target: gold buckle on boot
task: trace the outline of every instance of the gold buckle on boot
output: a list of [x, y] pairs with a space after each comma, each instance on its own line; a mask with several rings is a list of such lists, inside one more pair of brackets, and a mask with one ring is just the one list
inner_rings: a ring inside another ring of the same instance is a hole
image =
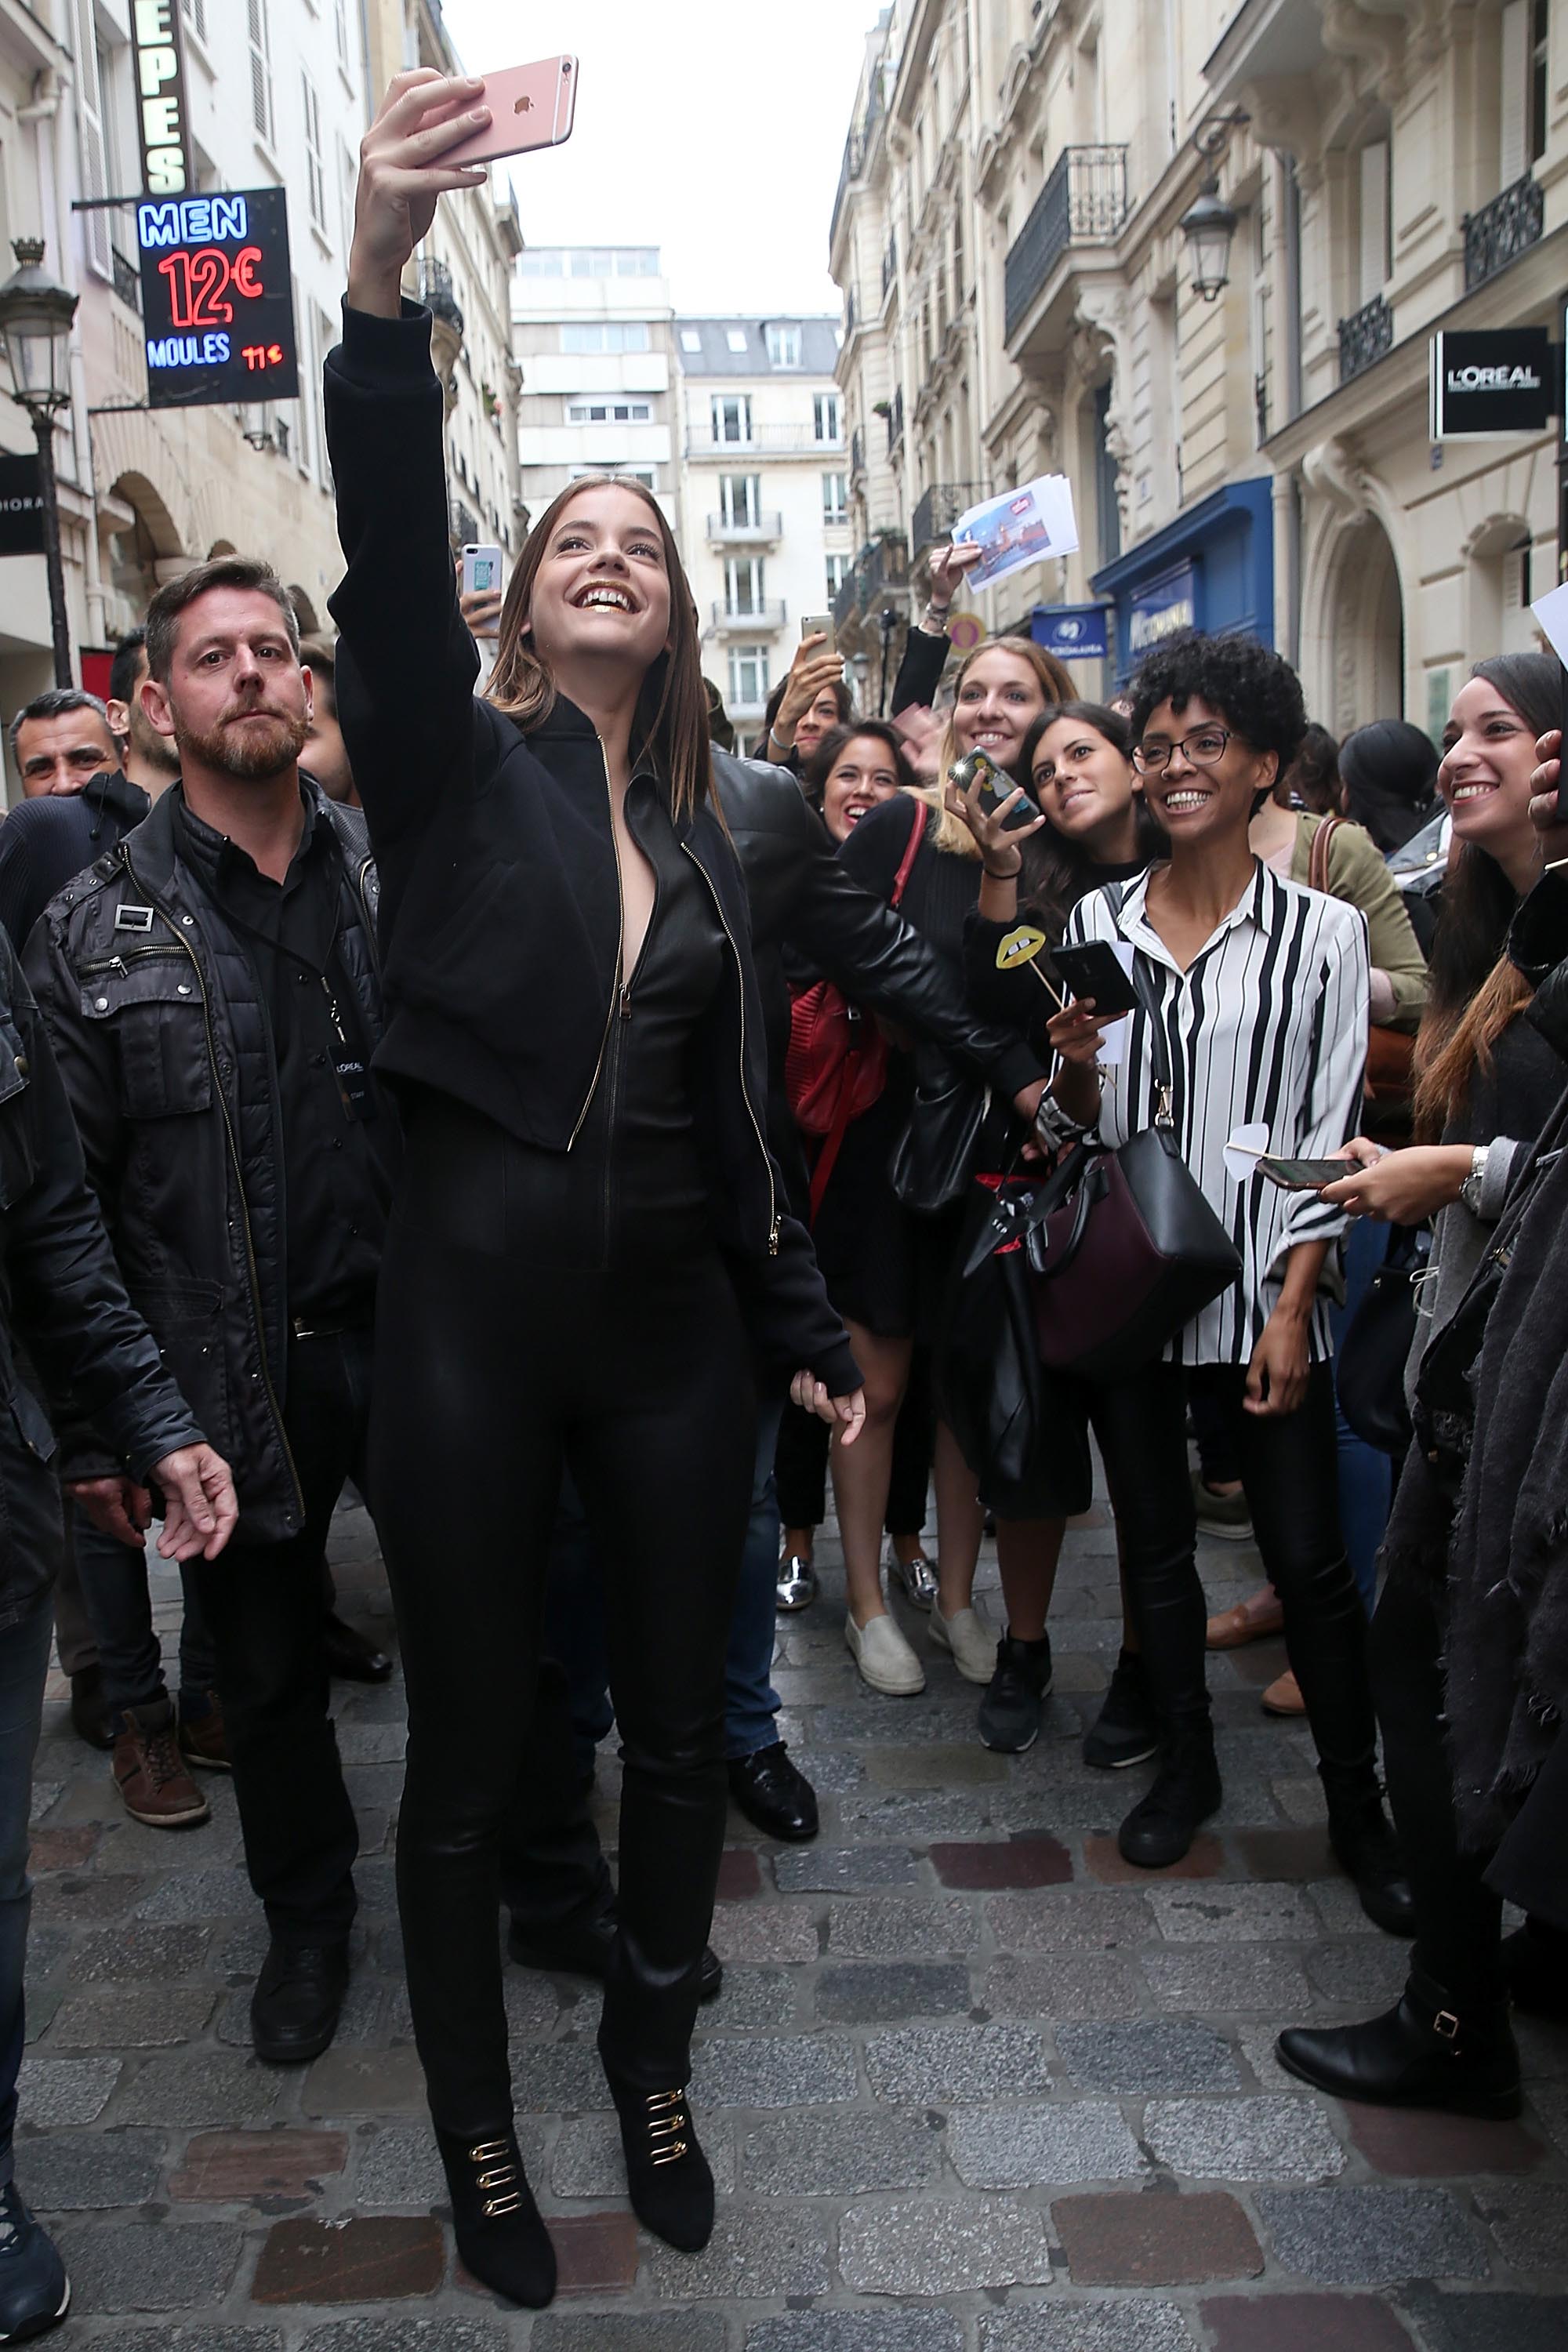
[[660, 2094], [647, 2095], [650, 2161], [657, 2168], [680, 2159], [689, 2153], [689, 2143], [680, 2136], [689, 2128], [682, 2091], [677, 2090]]
[[506, 2140], [478, 2143], [468, 2150], [469, 2160], [476, 2167], [476, 2187], [481, 2190], [496, 2190], [501, 2193], [483, 2198], [480, 2212], [485, 2219], [500, 2218], [521, 2209], [522, 2202], [517, 2170]]

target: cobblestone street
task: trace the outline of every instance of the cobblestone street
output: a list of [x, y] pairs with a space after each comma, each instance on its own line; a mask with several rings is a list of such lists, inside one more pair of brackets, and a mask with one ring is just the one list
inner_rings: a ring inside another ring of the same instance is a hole
[[[783, 1630], [778, 1677], [789, 1740], [824, 1798], [823, 1835], [809, 1847], [766, 1847], [733, 1815], [714, 1934], [727, 1981], [701, 2021], [694, 2104], [721, 2189], [714, 2242], [693, 2261], [637, 2235], [594, 2040], [597, 1997], [584, 1981], [507, 1971], [523, 2149], [559, 2247], [563, 2293], [546, 2315], [508, 2314], [457, 2277], [401, 1980], [391, 1858], [403, 1738], [400, 1690], [338, 1690], [339, 1740], [363, 1832], [354, 1984], [334, 2049], [299, 2073], [262, 2069], [249, 2054], [247, 2006], [264, 1937], [242, 1869], [232, 1791], [208, 1776], [212, 1824], [182, 1836], [133, 1826], [118, 1807], [106, 1761], [72, 1739], [57, 1674], [37, 1764], [35, 1902], [17, 2174], [25, 2194], [58, 2232], [74, 2280], [76, 2339], [142, 2352], [1559, 2352], [1568, 2341], [1568, 2034], [1521, 2021], [1531, 2104], [1518, 2125], [1338, 2107], [1290, 2083], [1269, 2055], [1282, 2022], [1363, 2016], [1400, 1989], [1406, 1953], [1367, 1924], [1329, 1857], [1305, 1732], [1264, 1718], [1257, 1694], [1284, 1664], [1278, 1643], [1211, 1660], [1227, 1802], [1180, 1872], [1151, 1878], [1121, 1864], [1111, 1833], [1145, 1776], [1089, 1774], [1078, 1742], [1115, 1654], [1113, 1535], [1102, 1509], [1070, 1536], [1052, 1620], [1058, 1675], [1045, 1736], [1026, 1758], [991, 1756], [974, 1738], [976, 1694], [932, 1655], [923, 1699], [881, 1700], [861, 1687], [842, 1643], [842, 1579]], [[339, 1581], [346, 1613], [391, 1632], [370, 1526], [361, 1511], [339, 1520]], [[1212, 1599], [1232, 1601], [1258, 1581], [1251, 1550], [1215, 1545], [1204, 1556]], [[613, 1834], [615, 1766], [600, 1767], [606, 1835]], [[1000, 1615], [989, 1547], [981, 1583]], [[167, 1623], [178, 1588], [157, 1579]]]

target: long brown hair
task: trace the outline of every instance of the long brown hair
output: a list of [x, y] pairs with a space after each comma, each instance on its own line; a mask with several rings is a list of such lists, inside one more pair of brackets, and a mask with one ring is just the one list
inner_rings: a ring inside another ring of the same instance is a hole
[[594, 475], [578, 478], [558, 494], [529, 533], [508, 588], [500, 620], [497, 654], [484, 696], [527, 732], [547, 719], [557, 697], [554, 679], [524, 625], [530, 618], [534, 583], [553, 531], [569, 503], [585, 491], [610, 487], [639, 497], [652, 515], [664, 554], [670, 589], [670, 649], [657, 656], [645, 677], [638, 700], [634, 757], [640, 748], [651, 752], [668, 791], [672, 816], [688, 818], [713, 799], [708, 697], [702, 675], [697, 612], [673, 534], [654, 496], [640, 483], [620, 476]]
[[[1464, 1109], [1474, 1075], [1489, 1069], [1495, 1044], [1533, 995], [1533, 987], [1504, 951], [1508, 930], [1519, 901], [1517, 892], [1499, 864], [1476, 845], [1466, 845], [1444, 885], [1441, 911], [1430, 961], [1427, 998], [1415, 1051], [1414, 1130], [1417, 1142], [1436, 1142]], [[1487, 680], [1536, 737], [1558, 725], [1559, 665], [1541, 654], [1496, 656], [1475, 665], [1470, 676]]]
[[[953, 703], [942, 740], [936, 784], [922, 789], [921, 795], [937, 813], [934, 845], [942, 851], [978, 859], [980, 851], [967, 827], [945, 809], [945, 789], [948, 773], [958, 755], [954, 730], [954, 716], [963, 685], [972, 667], [982, 656], [999, 651], [1019, 658], [1035, 672], [1048, 708], [1073, 699], [1075, 684], [1060, 661], [1028, 637], [1003, 636], [985, 639], [964, 656], [955, 676]], [[1028, 774], [1012, 771], [1013, 781], [1029, 791]]]

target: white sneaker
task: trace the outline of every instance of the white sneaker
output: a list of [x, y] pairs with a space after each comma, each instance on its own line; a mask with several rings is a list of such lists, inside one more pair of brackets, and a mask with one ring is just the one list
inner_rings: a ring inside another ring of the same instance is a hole
[[943, 1616], [939, 1603], [933, 1601], [930, 1616], [930, 1630], [933, 1643], [951, 1652], [962, 1677], [972, 1683], [989, 1685], [996, 1665], [996, 1635], [988, 1623], [972, 1606], [959, 1611], [950, 1619]]
[[890, 1696], [913, 1696], [925, 1689], [926, 1675], [919, 1659], [889, 1614], [882, 1613], [869, 1618], [863, 1629], [856, 1624], [852, 1615], [846, 1616], [845, 1639], [863, 1680], [875, 1691]]

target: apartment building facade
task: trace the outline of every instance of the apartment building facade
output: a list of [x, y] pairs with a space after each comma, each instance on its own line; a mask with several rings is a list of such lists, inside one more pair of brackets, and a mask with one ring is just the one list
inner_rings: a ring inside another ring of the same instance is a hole
[[849, 570], [853, 546], [842, 394], [836, 374], [840, 327], [832, 317], [677, 318], [675, 331], [681, 402], [681, 547], [702, 627], [705, 667], [738, 726], [752, 730], [800, 642], [802, 619], [830, 611]]
[[679, 526], [679, 410], [673, 311], [657, 247], [530, 247], [517, 261], [510, 287], [513, 350], [521, 375], [518, 423], [521, 496], [530, 515], [536, 518], [570, 480], [596, 472], [626, 473], [654, 492], [673, 529]]
[[[1528, 596], [1556, 573], [1555, 440], [1430, 444], [1426, 422], [1427, 344], [1434, 330], [1552, 322], [1557, 333], [1568, 207], [1568, 16], [1542, 0], [1174, 0], [1164, 10], [1120, 10], [1091, 0], [895, 0], [871, 33], [834, 218], [831, 264], [847, 302], [841, 361], [858, 554], [842, 614], [852, 639], [896, 573], [920, 596], [923, 559], [964, 504], [1055, 466], [1073, 479], [1082, 548], [973, 600], [984, 625], [1050, 637], [1080, 607], [1108, 625], [1109, 654], [1078, 666], [1087, 688], [1102, 688], [1172, 626], [1254, 629], [1300, 661], [1313, 712], [1337, 730], [1396, 711], [1434, 726], [1469, 658], [1530, 639]], [[1198, 291], [1184, 217], [1208, 180], [1236, 217], [1224, 286]]]

